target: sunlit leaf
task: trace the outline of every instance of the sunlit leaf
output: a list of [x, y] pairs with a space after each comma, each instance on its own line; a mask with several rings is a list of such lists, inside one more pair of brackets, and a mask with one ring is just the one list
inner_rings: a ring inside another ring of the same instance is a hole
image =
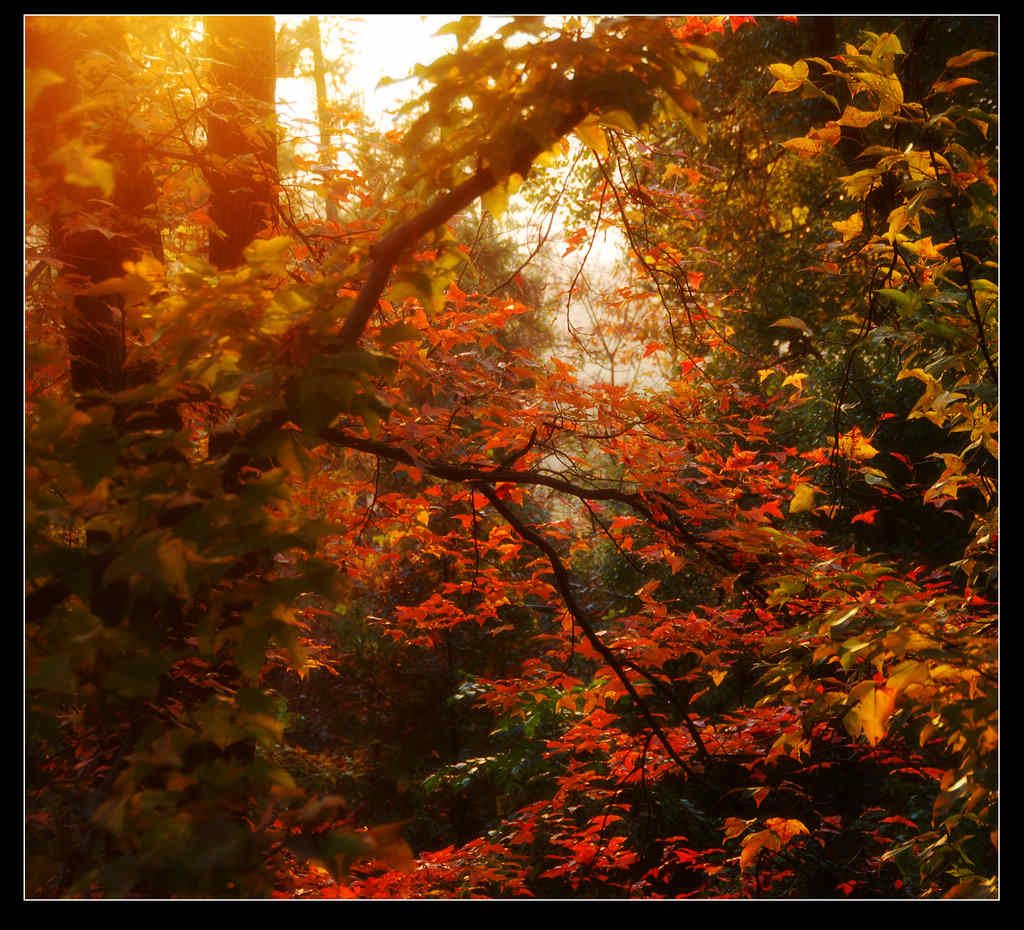
[[977, 49], [973, 49], [948, 59], [946, 63], [946, 68], [956, 68], [966, 66], [989, 57], [993, 57], [997, 54], [992, 51], [988, 51]]
[[802, 320], [796, 317], [789, 316], [781, 318], [772, 323], [771, 326], [776, 327], [781, 327], [797, 329], [809, 334], [810, 330], [806, 323]]
[[574, 128], [573, 132], [599, 156], [605, 158], [608, 154], [608, 144], [604, 129], [594, 117], [589, 117]]
[[801, 483], [797, 485], [789, 506], [790, 513], [799, 513], [808, 511], [813, 509], [814, 503], [815, 488], [811, 485], [806, 483]]
[[838, 451], [845, 457], [858, 461], [864, 461], [877, 455], [879, 450], [870, 444], [857, 427], [847, 433], [840, 436], [838, 442]]
[[879, 686], [872, 682], [867, 682], [864, 687], [855, 689], [852, 693], [859, 697], [856, 704], [844, 718], [844, 724], [852, 737], [863, 736], [871, 746], [877, 745], [888, 734], [888, 724], [895, 707], [897, 691], [885, 686]]

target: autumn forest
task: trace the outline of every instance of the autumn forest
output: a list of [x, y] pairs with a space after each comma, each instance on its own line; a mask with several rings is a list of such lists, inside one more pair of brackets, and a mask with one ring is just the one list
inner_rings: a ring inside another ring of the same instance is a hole
[[998, 175], [999, 19], [994, 16], [484, 16], [408, 17], [394, 28], [423, 31], [417, 60], [365, 82], [356, 64], [369, 41], [352, 16], [25, 16], [24, 21], [24, 898], [29, 899], [998, 899]]

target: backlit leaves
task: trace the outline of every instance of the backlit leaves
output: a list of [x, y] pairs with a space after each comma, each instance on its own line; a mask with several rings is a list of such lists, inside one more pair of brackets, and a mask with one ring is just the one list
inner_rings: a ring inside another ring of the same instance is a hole
[[[975, 146], [994, 123], [979, 106], [927, 119], [898, 75], [903, 48], [894, 34], [862, 34], [839, 55], [774, 65], [724, 125], [703, 126], [700, 108], [750, 63], [719, 58], [706, 43], [727, 19], [630, 17], [556, 27], [547, 17], [518, 17], [484, 38], [481, 16], [465, 16], [443, 28], [458, 50], [417, 68], [424, 92], [389, 139], [411, 159], [411, 182], [394, 198], [353, 169], [343, 187], [360, 191], [328, 225], [294, 216], [252, 242], [240, 269], [214, 270], [196, 245], [136, 260], [81, 293], [117, 303], [133, 355], [156, 355], [157, 378], [77, 405], [52, 387], [29, 402], [27, 668], [33, 761], [43, 759], [46, 801], [29, 807], [33, 846], [52, 852], [99, 827], [114, 864], [82, 866], [82, 887], [107, 895], [184, 875], [174, 893], [236, 894], [247, 880], [280, 897], [609, 896], [935, 895], [989, 891], [998, 735], [993, 555], [998, 543], [998, 398], [984, 355], [996, 351], [995, 160]], [[573, 219], [555, 254], [580, 259], [596, 223], [618, 223], [621, 198], [638, 260], [622, 287], [599, 295], [589, 266], [564, 308], [585, 296], [599, 312], [568, 341], [531, 288], [565, 283], [486, 254], [487, 224], [466, 234], [471, 208], [448, 216], [382, 267], [373, 260], [388, 233], [474, 176], [496, 183], [473, 194], [495, 220], [532, 192], [525, 174], [571, 131], [599, 158], [608, 178], [570, 178], [595, 196]], [[165, 138], [150, 156], [161, 166], [162, 216], [185, 210], [192, 225], [211, 194], [187, 144], [165, 165]], [[790, 250], [759, 254], [757, 289], [739, 272], [750, 229], [763, 220], [768, 240], [806, 241], [822, 255], [789, 268]], [[109, 185], [104, 151], [84, 147], [59, 168], [67, 186], [101, 194]], [[358, 339], [337, 336], [370, 274], [384, 281]], [[779, 118], [790, 93], [829, 104], [817, 127]], [[586, 356], [604, 339], [605, 355], [637, 362], [636, 383], [596, 372]], [[136, 428], [137, 404], [173, 406], [183, 423]], [[57, 861], [30, 866], [32, 887], [66, 892]], [[712, 236], [716, 195], [752, 221]], [[932, 558], [938, 527], [963, 536], [962, 553]], [[60, 331], [32, 360], [59, 357]], [[947, 61], [948, 69], [983, 62], [976, 51]], [[641, 812], [660, 809], [669, 833]]]
[[884, 738], [888, 731], [888, 724], [896, 704], [896, 691], [888, 687], [879, 686], [872, 682], [865, 682], [851, 690], [850, 695], [857, 702], [844, 718], [844, 724], [851, 735], [855, 737], [863, 736], [870, 745], [874, 746]]
[[788, 93], [800, 89], [807, 80], [809, 71], [806, 61], [800, 60], [791, 66], [784, 63], [777, 63], [769, 66], [770, 71], [777, 79], [770, 89], [768, 93]]

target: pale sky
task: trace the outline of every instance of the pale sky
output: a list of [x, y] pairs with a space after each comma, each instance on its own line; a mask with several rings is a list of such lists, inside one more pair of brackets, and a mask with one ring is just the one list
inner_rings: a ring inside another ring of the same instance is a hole
[[[353, 55], [349, 60], [352, 67], [345, 84], [363, 95], [366, 113], [383, 129], [387, 128], [386, 112], [395, 108], [416, 90], [416, 81], [408, 81], [378, 89], [377, 84], [384, 77], [399, 79], [406, 77], [417, 63], [429, 63], [455, 48], [455, 39], [452, 35], [435, 36], [436, 31], [462, 14], [374, 14], [342, 15], [323, 15], [322, 20], [347, 20], [346, 32], [352, 37]], [[312, 84], [306, 79], [285, 79], [278, 82], [278, 96], [281, 101], [307, 116], [313, 109]], [[304, 20], [306, 15], [278, 16], [278, 20]], [[337, 50], [326, 46], [325, 54], [329, 59], [337, 55]], [[496, 25], [503, 20], [495, 18]]]
[[[363, 111], [384, 131], [392, 127], [386, 113], [395, 109], [416, 92], [418, 85], [415, 80], [405, 81], [378, 89], [377, 84], [384, 77], [399, 79], [407, 77], [417, 63], [427, 64], [456, 48], [456, 38], [450, 34], [435, 36], [438, 29], [463, 14], [361, 14], [357, 16], [323, 16], [324, 20], [344, 19], [348, 21], [344, 32], [351, 38], [352, 54], [345, 87], [363, 95]], [[593, 283], [613, 286], [617, 270], [623, 269], [624, 238], [616, 229], [599, 233], [586, 260], [586, 275]], [[296, 118], [310, 121], [315, 113], [315, 91], [311, 79], [279, 79], [277, 86], [278, 102]], [[539, 231], [547, 222], [544, 217], [528, 222], [529, 208], [513, 199], [502, 225], [523, 243], [524, 250], [536, 242]], [[567, 288], [587, 250], [581, 249], [570, 257], [558, 261], [544, 272], [553, 289]], [[500, 27], [508, 18], [501, 16], [485, 16], [477, 35], [484, 36]], [[593, 323], [582, 311], [578, 300], [571, 313], [577, 326], [585, 330]], [[336, 57], [338, 50], [327, 47], [323, 50], [328, 58]], [[553, 237], [556, 255], [560, 248], [555, 243], [562, 238], [556, 228]], [[325, 42], [331, 30], [323, 29]]]
[[[439, 28], [464, 14], [361, 14], [357, 16], [323, 16], [325, 20], [340, 18], [349, 20], [346, 32], [352, 37], [353, 54], [346, 86], [361, 93], [364, 99], [364, 110], [382, 130], [389, 129], [387, 111], [395, 109], [417, 90], [415, 79], [376, 89], [381, 77], [405, 78], [417, 63], [429, 63], [457, 46], [453, 35], [435, 36]], [[309, 120], [315, 111], [313, 82], [306, 79], [278, 80], [278, 97], [280, 102], [291, 107], [295, 116]], [[592, 271], [613, 266], [622, 249], [622, 236], [615, 231], [607, 231], [598, 236], [587, 266]], [[484, 17], [477, 36], [483, 36], [500, 27], [508, 18], [501, 16]], [[518, 212], [513, 201], [505, 222], [511, 222]], [[535, 242], [536, 230], [525, 230], [523, 234]], [[338, 53], [326, 47], [325, 53], [329, 58]], [[566, 274], [571, 274], [575, 266], [571, 259]]]
[[356, 40], [357, 55], [352, 64], [351, 79], [365, 96], [367, 114], [376, 120], [381, 120], [386, 110], [392, 107], [415, 91], [416, 83], [412, 81], [376, 90], [376, 85], [382, 77], [402, 78], [406, 76], [417, 63], [428, 63], [455, 48], [455, 39], [452, 35], [434, 36], [438, 29], [457, 17], [453, 15], [363, 14], [357, 18], [363, 21], [353, 24]]

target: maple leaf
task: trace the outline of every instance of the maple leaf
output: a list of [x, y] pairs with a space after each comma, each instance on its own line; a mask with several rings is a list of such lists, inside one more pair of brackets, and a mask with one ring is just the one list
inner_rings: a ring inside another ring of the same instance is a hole
[[871, 747], [876, 745], [888, 734], [888, 722], [894, 710], [897, 693], [893, 688], [877, 685], [873, 682], [865, 682], [851, 690], [851, 696], [858, 698], [856, 705], [844, 716], [844, 724], [851, 736], [857, 737], [863, 735]]

